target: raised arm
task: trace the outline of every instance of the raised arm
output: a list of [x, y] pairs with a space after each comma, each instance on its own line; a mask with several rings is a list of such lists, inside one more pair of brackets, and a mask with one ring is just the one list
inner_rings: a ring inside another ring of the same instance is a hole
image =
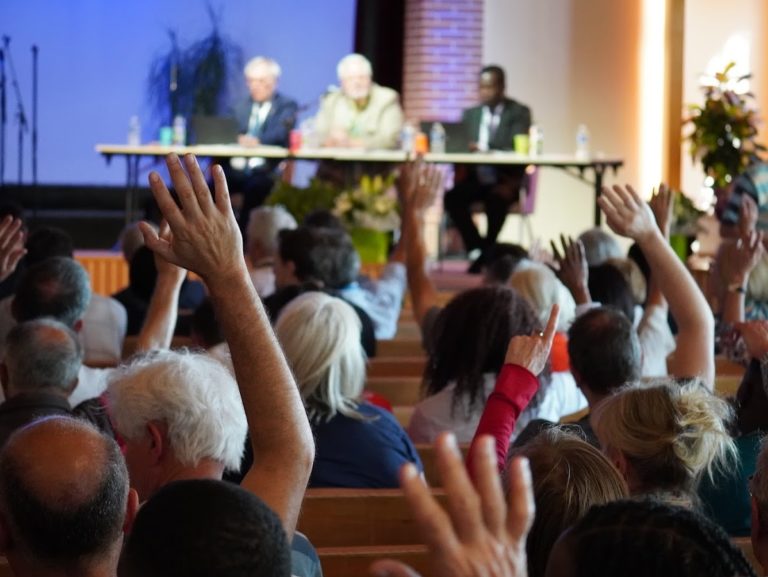
[[[155, 260], [157, 271], [157, 278], [144, 323], [137, 339], [136, 352], [158, 349], [166, 349], [170, 347], [178, 316], [178, 299], [182, 284], [187, 274], [186, 270], [170, 263], [155, 252]], [[171, 234], [167, 223], [163, 223], [160, 229], [160, 237], [169, 242]]]
[[177, 205], [157, 173], [150, 173], [150, 185], [159, 207], [169, 224], [172, 234], [171, 238], [161, 238], [149, 225], [141, 224], [147, 246], [169, 262], [197, 273], [207, 285], [216, 314], [230, 348], [234, 369], [247, 417], [255, 461], [241, 485], [262, 498], [281, 518], [289, 538], [294, 532], [314, 456], [314, 445], [307, 417], [295, 383], [262, 305], [251, 283], [243, 256], [242, 241], [231, 206], [224, 174], [219, 165], [212, 168], [215, 191], [213, 196], [193, 155], [184, 157], [185, 171], [178, 157], [172, 154], [167, 157], [167, 163], [181, 206]]
[[553, 257], [558, 265], [557, 276], [572, 295], [577, 305], [587, 306], [592, 303], [588, 285], [589, 273], [584, 244], [578, 239], [566, 238], [562, 234], [560, 238], [562, 249], [562, 255], [553, 240], [551, 244]]
[[512, 433], [518, 418], [540, 386], [537, 377], [544, 369], [549, 358], [559, 316], [559, 305], [553, 305], [545, 332], [529, 336], [515, 336], [510, 340], [505, 358], [505, 363], [496, 381], [495, 387], [488, 399], [471, 444], [467, 459], [467, 467], [473, 472], [473, 464], [477, 456], [479, 438], [489, 434], [495, 439], [496, 455], [498, 468], [501, 472], [504, 467]]
[[670, 374], [677, 377], [701, 377], [711, 390], [714, 385], [714, 321], [709, 305], [690, 274], [665, 240], [655, 221], [649, 205], [643, 201], [632, 187], [615, 186], [611, 189], [606, 187], [598, 201], [612, 230], [635, 241], [643, 252], [659, 288], [666, 299], [679, 328], [674, 363], [670, 363]]
[[24, 246], [24, 233], [21, 220], [8, 215], [0, 223], [0, 283], [7, 278], [14, 272], [20, 260], [26, 253]]
[[405, 250], [408, 285], [415, 317], [420, 327], [429, 309], [438, 306], [436, 289], [426, 272], [426, 249], [423, 238], [424, 220], [424, 213], [432, 203], [436, 194], [442, 187], [442, 174], [435, 165], [425, 165], [420, 159], [402, 165], [400, 178], [397, 185], [402, 207], [402, 231]]

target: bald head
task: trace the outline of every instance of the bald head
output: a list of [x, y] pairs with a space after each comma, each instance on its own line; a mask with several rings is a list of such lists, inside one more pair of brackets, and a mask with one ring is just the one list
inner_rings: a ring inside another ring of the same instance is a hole
[[0, 455], [0, 506], [13, 549], [41, 563], [71, 565], [113, 554], [120, 546], [128, 492], [128, 475], [123, 458], [116, 443], [86, 423], [67, 418], [50, 418], [35, 422], [13, 434]]

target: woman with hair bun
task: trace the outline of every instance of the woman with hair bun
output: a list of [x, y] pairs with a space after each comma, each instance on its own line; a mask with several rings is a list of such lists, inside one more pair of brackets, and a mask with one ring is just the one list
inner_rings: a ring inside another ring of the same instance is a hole
[[738, 460], [736, 447], [728, 431], [728, 423], [732, 416], [732, 410], [726, 402], [712, 394], [696, 381], [684, 384], [668, 381], [658, 381], [651, 384], [631, 384], [606, 399], [594, 410], [593, 419], [595, 432], [605, 453], [626, 479], [631, 495], [652, 495], [674, 504], [692, 506], [696, 500], [695, 493], [701, 478], [706, 474], [712, 476], [717, 469], [724, 469]]

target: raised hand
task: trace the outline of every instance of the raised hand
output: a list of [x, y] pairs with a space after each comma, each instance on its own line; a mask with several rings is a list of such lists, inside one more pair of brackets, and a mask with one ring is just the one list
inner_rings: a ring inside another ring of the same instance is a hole
[[732, 271], [731, 275], [730, 282], [734, 284], [746, 285], [750, 274], [760, 261], [764, 254], [763, 239], [763, 233], [753, 230], [744, 237], [739, 238], [736, 243], [733, 259], [730, 267]]
[[0, 283], [7, 278], [14, 272], [20, 260], [26, 253], [24, 246], [24, 233], [21, 220], [8, 215], [0, 223]]
[[606, 217], [609, 227], [616, 233], [631, 239], [641, 244], [659, 233], [657, 225], [652, 211], [648, 204], [642, 200], [635, 190], [629, 185], [623, 187], [616, 185], [612, 188], [604, 187], [601, 195], [598, 199], [598, 203]]
[[739, 212], [739, 220], [738, 222], [739, 234], [741, 238], [748, 236], [751, 232], [755, 231], [758, 218], [758, 208], [753, 198], [747, 194], [743, 194]]
[[215, 195], [212, 195], [194, 155], [186, 155], [182, 163], [177, 154], [168, 154], [166, 161], [176, 193], [179, 199], [178, 206], [157, 172], [151, 172], [149, 178], [150, 187], [172, 234], [164, 238], [146, 223], [139, 223], [148, 247], [168, 262], [196, 273], [209, 283], [213, 278], [224, 280], [234, 274], [242, 274], [246, 270], [242, 249], [242, 239], [231, 206], [229, 194], [223, 171], [219, 165], [212, 167]]
[[673, 203], [674, 194], [663, 182], [654, 193], [649, 203], [658, 227], [665, 239], [669, 239], [671, 227], [674, 201]]
[[[444, 577], [524, 577], [527, 573], [526, 540], [535, 511], [529, 465], [525, 458], [514, 459], [510, 466], [509, 504], [505, 500], [496, 464], [493, 438], [488, 436], [480, 438], [478, 456], [473, 462], [476, 490], [470, 481], [453, 434], [448, 433], [440, 436], [436, 444], [438, 466], [448, 499], [448, 511], [444, 510], [437, 502], [413, 465], [408, 464], [403, 467], [400, 477], [402, 488], [429, 550], [434, 574]], [[370, 573], [376, 577], [412, 577], [417, 574], [412, 568], [393, 560], [381, 560], [372, 565]]]
[[[186, 277], [187, 270], [168, 261], [156, 252], [154, 252], [154, 259], [159, 278], [166, 279], [171, 283], [180, 285]], [[173, 235], [167, 222], [163, 221], [160, 226], [158, 233], [159, 238], [170, 245], [173, 240]]]
[[553, 256], [558, 265], [557, 275], [561, 282], [568, 288], [577, 304], [583, 304], [591, 302], [588, 286], [589, 274], [584, 245], [580, 240], [569, 237], [566, 239], [562, 234], [560, 238], [562, 250], [562, 255], [553, 240], [551, 244]]
[[424, 163], [420, 155], [415, 160], [404, 163], [400, 169], [400, 173], [397, 183], [398, 197], [405, 210], [411, 210], [418, 214], [422, 213], [433, 204], [436, 197], [443, 185], [443, 174], [437, 165]]
[[742, 323], [735, 325], [741, 336], [750, 357], [759, 360], [763, 358], [768, 352], [768, 321], [759, 320]]
[[549, 358], [559, 316], [559, 307], [556, 303], [552, 307], [545, 331], [541, 333], [529, 336], [515, 336], [510, 340], [505, 358], [505, 363], [518, 365], [525, 368], [534, 375], [539, 375], [544, 369]]

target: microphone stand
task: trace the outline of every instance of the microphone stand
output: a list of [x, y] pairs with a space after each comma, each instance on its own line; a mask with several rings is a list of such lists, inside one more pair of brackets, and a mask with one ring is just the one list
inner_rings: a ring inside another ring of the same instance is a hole
[[24, 109], [14, 64], [10, 51], [10, 36], [3, 36], [4, 48], [4, 54], [8, 61], [11, 76], [11, 80], [17, 102], [17, 117], [19, 125], [18, 132], [18, 184], [21, 185], [23, 178], [23, 150], [24, 132], [28, 130], [28, 125], [26, 115]]
[[6, 155], [5, 142], [6, 126], [7, 122], [6, 101], [6, 79], [4, 49], [0, 49], [0, 190], [4, 189], [5, 185], [5, 159]]
[[33, 188], [37, 186], [37, 172], [38, 150], [38, 54], [39, 50], [37, 45], [32, 45], [32, 80], [33, 84], [32, 97], [32, 181]]

